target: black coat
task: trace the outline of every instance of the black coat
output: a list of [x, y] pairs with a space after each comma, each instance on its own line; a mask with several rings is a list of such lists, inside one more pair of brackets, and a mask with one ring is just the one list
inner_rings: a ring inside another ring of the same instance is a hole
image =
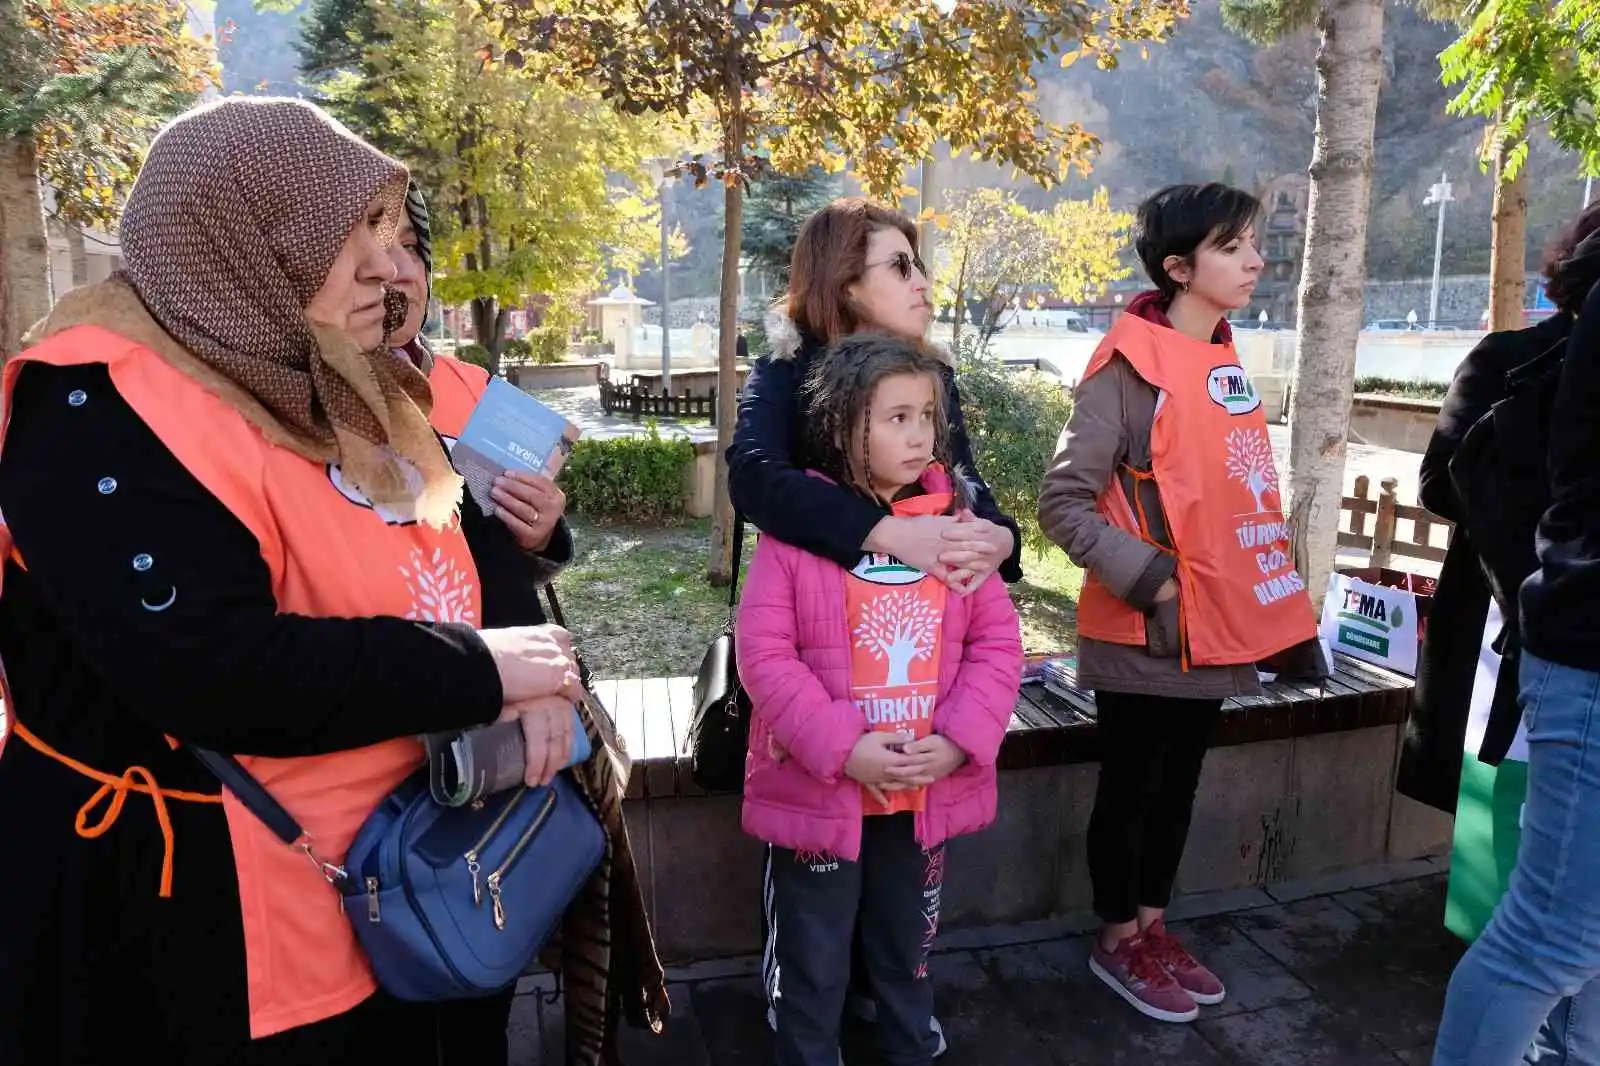
[[[887, 512], [855, 492], [805, 475], [807, 460], [804, 450], [806, 415], [799, 393], [824, 346], [813, 340], [797, 340], [797, 349], [758, 360], [741, 393], [737, 425], [727, 455], [731, 501], [762, 532], [848, 568], [859, 561], [865, 539]], [[1013, 552], [998, 568], [1005, 582], [1020, 581], [1022, 544], [1018, 523], [1000, 512], [996, 499], [975, 468], [953, 370], [944, 371], [952, 460], [968, 474], [975, 496], [974, 514], [1011, 530], [1014, 540]]]
[[1529, 329], [1488, 334], [1457, 369], [1420, 468], [1420, 503], [1456, 525], [1431, 608], [1420, 658], [1413, 706], [1404, 737], [1396, 789], [1402, 794], [1451, 814], [1456, 809], [1468, 714], [1490, 596], [1474, 547], [1462, 524], [1461, 504], [1450, 478], [1449, 463], [1470, 427], [1506, 394], [1505, 374], [1562, 341], [1572, 329], [1572, 316], [1561, 313]]

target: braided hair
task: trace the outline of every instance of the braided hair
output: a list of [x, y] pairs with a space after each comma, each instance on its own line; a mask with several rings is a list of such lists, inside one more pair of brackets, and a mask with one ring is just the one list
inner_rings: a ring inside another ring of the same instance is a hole
[[[813, 367], [804, 388], [807, 410], [807, 453], [812, 465], [835, 481], [884, 504], [891, 502], [876, 498], [871, 490], [870, 424], [871, 405], [880, 381], [887, 377], [904, 374], [927, 376], [934, 384], [935, 410], [933, 459], [949, 472], [959, 501], [966, 482], [950, 459], [950, 430], [943, 377], [944, 365], [923, 351], [916, 343], [882, 333], [855, 333], [842, 338], [831, 345]], [[862, 466], [858, 469], [853, 460], [853, 438], [858, 435], [862, 446]]]

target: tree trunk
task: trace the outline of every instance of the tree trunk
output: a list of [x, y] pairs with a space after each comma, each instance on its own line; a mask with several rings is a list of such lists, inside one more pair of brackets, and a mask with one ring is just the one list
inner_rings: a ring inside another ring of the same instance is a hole
[[69, 250], [72, 287], [77, 288], [88, 284], [88, 267], [86, 243], [82, 229], [74, 223], [63, 221], [63, 225]]
[[952, 313], [952, 349], [959, 353], [961, 341], [961, 331], [965, 320], [967, 296], [966, 287], [966, 275], [970, 256], [968, 250], [963, 248], [954, 293], [954, 307]]
[[725, 180], [724, 244], [721, 275], [717, 393], [717, 445], [713, 503], [711, 549], [707, 577], [712, 586], [726, 585], [737, 578], [732, 569], [733, 508], [729, 490], [729, 474], [726, 459], [737, 417], [738, 384], [737, 361], [739, 275], [738, 266], [742, 248], [743, 177], [739, 168], [744, 152], [744, 120], [742, 109], [741, 57], [736, 52], [728, 57], [723, 118], [724, 128], [724, 165], [734, 171]]
[[738, 329], [738, 266], [741, 250], [743, 182], [735, 179], [725, 186], [725, 235], [722, 267], [717, 392], [717, 443], [711, 559], [707, 577], [712, 585], [724, 585], [736, 578], [732, 571], [732, 545], [733, 513], [726, 456], [737, 418], [738, 378], [736, 358]]
[[498, 376], [507, 315], [506, 310], [500, 307], [495, 297], [476, 297], [471, 303], [475, 342], [487, 350], [490, 365], [489, 370], [491, 376]]
[[1357, 345], [1363, 308], [1369, 202], [1374, 161], [1374, 125], [1383, 71], [1384, 0], [1324, 0], [1319, 17], [1318, 102], [1303, 271], [1298, 296], [1298, 340], [1291, 405], [1286, 501], [1290, 517], [1296, 565], [1319, 609], [1335, 559]]
[[50, 265], [35, 151], [31, 138], [15, 138], [0, 141], [0, 359], [20, 350], [22, 335], [49, 312], [50, 304]]
[[1527, 202], [1526, 187], [1526, 160], [1512, 179], [1506, 176], [1508, 156], [1517, 145], [1497, 144], [1495, 155], [1495, 183], [1492, 220], [1490, 330], [1498, 331], [1523, 329], [1524, 325]]

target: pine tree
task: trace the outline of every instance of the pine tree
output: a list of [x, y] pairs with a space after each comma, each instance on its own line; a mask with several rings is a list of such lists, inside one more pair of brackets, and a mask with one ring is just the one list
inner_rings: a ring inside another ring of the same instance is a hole
[[819, 167], [814, 167], [800, 175], [772, 174], [753, 184], [745, 209], [742, 227], [744, 253], [753, 267], [763, 272], [781, 290], [787, 288], [792, 251], [800, 228], [810, 216], [842, 193], [842, 181]]

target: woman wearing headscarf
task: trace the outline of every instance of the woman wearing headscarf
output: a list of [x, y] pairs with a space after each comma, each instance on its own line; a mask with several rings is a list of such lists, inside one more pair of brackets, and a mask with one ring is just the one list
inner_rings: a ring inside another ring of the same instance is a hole
[[311, 106], [298, 101], [230, 98], [180, 116], [154, 140], [121, 225], [125, 273], [66, 297], [4, 370], [0, 450], [0, 633], [10, 730], [0, 754], [0, 848], [10, 857], [0, 921], [0, 1063], [108, 1063], [144, 1051], [172, 1064], [438, 1061], [440, 1007], [401, 1003], [380, 992], [319, 866], [280, 841], [182, 749], [189, 744], [235, 755], [307, 829], [307, 853], [337, 864], [365, 816], [422, 762], [417, 734], [519, 719], [528, 742], [529, 779], [548, 780], [570, 749], [577, 671], [566, 634], [555, 626], [484, 629], [481, 579], [456, 512], [461, 486], [429, 422], [429, 382], [384, 345], [390, 243], [401, 213], [407, 172]]
[[[600, 813], [612, 845], [602, 870], [565, 915], [559, 952], [549, 961], [563, 978], [568, 1062], [610, 1061], [621, 1015], [637, 1026], [655, 1027], [668, 1012], [664, 977], [644, 905], [621, 804], [627, 776], [614, 768], [625, 764], [611, 723], [592, 701], [583, 707], [595, 749], [605, 752], [577, 770], [577, 779]], [[495, 486], [493, 516], [483, 514], [469, 493], [461, 504], [462, 523], [483, 587], [483, 626], [541, 625], [548, 620], [539, 592], [544, 585], [552, 608], [558, 609], [553, 586], [546, 586], [573, 557], [573, 538], [564, 517], [565, 495], [549, 478], [508, 472]], [[483, 369], [431, 350], [421, 332], [431, 296], [432, 247], [427, 203], [414, 181], [410, 184], [391, 255], [396, 273], [391, 289], [400, 323], [387, 338], [395, 354], [428, 374], [434, 401], [431, 423], [451, 447], [489, 381]], [[508, 1059], [507, 1027], [515, 988], [496, 995], [455, 1005], [440, 1018], [446, 1066], [504, 1066]]]
[[[449, 442], [458, 436], [488, 380], [482, 369], [448, 356], [435, 355], [422, 333], [431, 295], [432, 245], [427, 201], [414, 181], [408, 187], [404, 210], [391, 254], [397, 272], [391, 291], [404, 300], [403, 321], [388, 337], [391, 347], [429, 377], [435, 403], [433, 423]], [[564, 519], [565, 495], [549, 477], [509, 471], [492, 488], [496, 516], [527, 558], [528, 575], [534, 584], [549, 582], [571, 560], [573, 547], [570, 529]]]

